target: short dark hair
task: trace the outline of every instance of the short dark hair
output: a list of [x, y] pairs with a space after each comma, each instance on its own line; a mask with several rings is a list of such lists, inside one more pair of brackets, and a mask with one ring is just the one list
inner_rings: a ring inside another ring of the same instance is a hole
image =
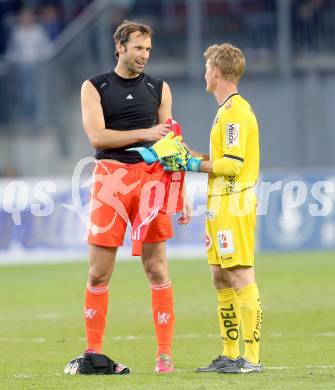
[[[119, 25], [114, 35], [114, 39], [115, 45], [119, 42], [122, 46], [128, 42], [130, 34], [137, 31], [141, 33], [142, 34], [147, 35], [151, 37], [153, 33], [153, 31], [151, 27], [145, 24], [141, 24], [133, 21], [124, 20], [121, 25]], [[119, 55], [117, 51], [115, 49], [115, 54], [117, 58]]]

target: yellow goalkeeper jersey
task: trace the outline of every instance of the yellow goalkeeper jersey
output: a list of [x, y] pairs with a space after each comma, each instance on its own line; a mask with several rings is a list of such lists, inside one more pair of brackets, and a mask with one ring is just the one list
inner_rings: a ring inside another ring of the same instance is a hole
[[228, 195], [231, 193], [239, 192], [254, 186], [258, 178], [259, 172], [259, 136], [257, 120], [253, 111], [249, 103], [237, 93], [229, 96], [219, 108], [212, 127], [210, 138], [210, 158], [212, 161], [218, 159], [225, 159], [224, 163], [241, 162], [242, 166], [237, 176], [216, 176], [214, 173], [209, 175], [208, 191], [208, 195]]

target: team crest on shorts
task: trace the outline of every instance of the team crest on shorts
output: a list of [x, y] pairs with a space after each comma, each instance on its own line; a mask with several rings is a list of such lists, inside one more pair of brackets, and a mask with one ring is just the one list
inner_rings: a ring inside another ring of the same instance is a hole
[[211, 210], [206, 210], [206, 213], [205, 213], [208, 220], [214, 220], [215, 218], [215, 211]]
[[212, 246], [212, 240], [210, 236], [206, 233], [205, 240], [206, 250], [210, 250]]
[[219, 250], [222, 255], [231, 254], [235, 252], [232, 234], [232, 232], [229, 228], [229, 230], [219, 231], [217, 234]]

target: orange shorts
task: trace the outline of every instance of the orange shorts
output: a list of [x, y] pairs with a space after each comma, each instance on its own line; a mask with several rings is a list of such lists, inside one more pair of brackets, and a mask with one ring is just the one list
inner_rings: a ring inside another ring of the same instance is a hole
[[[111, 161], [98, 161], [95, 166], [93, 174], [93, 183], [91, 191], [89, 218], [89, 224], [87, 234], [87, 239], [88, 243], [98, 245], [112, 247], [117, 247], [122, 246], [128, 221], [133, 225], [140, 211], [140, 207], [141, 191], [144, 185], [152, 180], [151, 172], [154, 166], [144, 163], [128, 164], [109, 162]], [[167, 240], [173, 236], [171, 219], [169, 215], [159, 212], [157, 216], [151, 221], [145, 236], [141, 241], [145, 243], [153, 243]]]

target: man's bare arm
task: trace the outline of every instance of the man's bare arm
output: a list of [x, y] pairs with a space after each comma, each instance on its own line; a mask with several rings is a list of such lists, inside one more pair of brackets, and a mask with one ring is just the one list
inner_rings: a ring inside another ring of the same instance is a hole
[[161, 103], [158, 112], [158, 123], [162, 124], [166, 122], [168, 119], [172, 118], [172, 97], [170, 89], [167, 83], [163, 81], [162, 94]]
[[137, 142], [144, 141], [154, 141], [158, 140], [167, 134], [170, 130], [170, 126], [165, 124], [160, 124], [151, 128], [145, 129], [140, 129], [125, 131], [121, 131], [105, 128], [105, 123], [99, 94], [90, 81], [84, 81], [81, 91], [82, 119], [84, 128], [91, 143], [95, 147], [99, 149], [108, 148], [116, 148], [130, 145]]

